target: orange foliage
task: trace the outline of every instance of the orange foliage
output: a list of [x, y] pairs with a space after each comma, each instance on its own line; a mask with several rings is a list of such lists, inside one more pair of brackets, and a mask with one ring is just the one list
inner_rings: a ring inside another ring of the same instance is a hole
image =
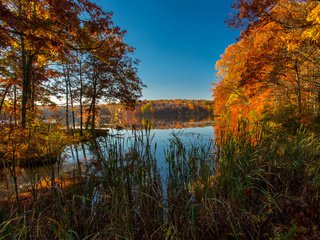
[[214, 87], [213, 91], [214, 101], [214, 113], [222, 119], [225, 124], [235, 127], [240, 119], [252, 123], [263, 120], [267, 114], [269, 115], [286, 107], [294, 108], [301, 119], [307, 115], [318, 115], [319, 109], [319, 103], [318, 98], [320, 90], [320, 79], [317, 73], [320, 66], [318, 59], [319, 48], [316, 37], [311, 37], [311, 32], [316, 32], [318, 6], [311, 1], [295, 1], [285, 0], [263, 1], [253, 1], [249, 2], [238, 0], [234, 6], [239, 12], [229, 23], [237, 27], [247, 20], [251, 22], [243, 33], [240, 41], [228, 47], [216, 65], [219, 81]]

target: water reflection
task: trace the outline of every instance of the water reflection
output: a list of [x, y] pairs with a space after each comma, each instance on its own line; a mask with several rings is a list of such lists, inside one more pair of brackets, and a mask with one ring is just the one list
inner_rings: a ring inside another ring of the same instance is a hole
[[123, 116], [123, 118], [118, 120], [117, 122], [113, 122], [113, 125], [118, 125], [127, 127], [136, 126], [140, 126], [138, 127], [144, 126], [149, 123], [151, 123], [151, 128], [156, 129], [180, 129], [187, 128], [204, 127], [213, 125], [213, 116], [205, 114], [195, 115], [177, 114], [175, 115], [155, 115], [143, 116], [139, 117], [130, 115]]
[[[130, 150], [137, 141], [137, 132], [129, 130], [120, 130], [111, 129], [107, 136], [98, 138], [94, 141], [66, 147], [61, 157], [56, 164], [52, 165], [33, 168], [22, 168], [16, 170], [17, 176], [17, 184], [20, 192], [29, 191], [32, 189], [44, 188], [54, 182], [57, 177], [62, 177], [71, 178], [85, 174], [92, 173], [97, 170], [97, 166], [100, 158], [108, 159], [108, 147], [116, 141], [120, 154], [127, 154], [127, 157], [135, 153]], [[213, 127], [208, 123], [201, 122], [200, 125], [206, 127], [192, 127], [184, 128], [184, 123], [179, 124], [173, 120], [167, 122], [171, 128], [165, 128], [161, 121], [156, 121], [152, 125], [164, 129], [152, 129], [147, 132], [141, 131], [141, 141], [147, 137], [146, 134], [149, 134], [148, 139], [150, 146], [156, 159], [156, 163], [162, 177], [167, 178], [167, 166], [165, 149], [170, 146], [170, 139], [174, 136], [178, 137], [186, 146], [194, 144], [209, 144], [213, 137]], [[8, 196], [10, 192], [14, 192], [14, 185], [12, 169], [2, 169], [0, 172], [0, 198], [4, 196]], [[194, 126], [199, 126], [194, 123], [188, 123]]]

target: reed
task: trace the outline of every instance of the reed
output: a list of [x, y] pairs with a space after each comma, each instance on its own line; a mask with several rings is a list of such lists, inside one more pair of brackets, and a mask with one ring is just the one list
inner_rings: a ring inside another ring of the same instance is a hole
[[149, 128], [134, 131], [131, 138], [125, 138], [117, 134], [107, 134], [91, 141], [87, 146], [95, 157], [87, 163], [86, 168], [76, 171], [72, 177], [60, 176], [58, 180], [56, 172], [50, 187], [36, 191], [34, 187], [30, 189], [31, 198], [20, 199], [20, 211], [17, 211], [17, 201], [11, 198], [0, 206], [0, 239], [227, 239], [295, 239], [319, 237], [319, 218], [320, 156], [320, 142], [316, 135], [300, 129], [293, 135], [287, 135], [265, 129], [249, 132], [240, 129], [236, 132], [224, 132], [218, 143], [209, 142], [205, 145], [182, 142], [178, 135], [174, 133], [170, 141], [170, 145], [165, 151], [165, 166], [163, 170], [158, 166], [159, 160], [156, 154], [157, 147]]

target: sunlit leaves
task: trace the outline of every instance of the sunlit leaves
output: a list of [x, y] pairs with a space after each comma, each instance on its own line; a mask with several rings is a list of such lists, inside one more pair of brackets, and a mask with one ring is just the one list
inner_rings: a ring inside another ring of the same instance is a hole
[[[129, 105], [133, 103], [141, 94], [142, 84], [136, 73], [136, 62], [128, 56], [134, 50], [123, 41], [125, 32], [112, 24], [111, 18], [112, 14], [104, 10], [93, 2], [88, 0], [2, 0], [0, 4], [0, 47], [6, 60], [5, 69], [1, 72], [6, 76], [10, 71], [15, 77], [14, 87], [18, 90], [14, 102], [21, 110], [22, 127], [26, 126], [26, 114], [34, 111], [36, 102], [48, 103], [51, 95], [57, 95], [60, 90], [57, 86], [63, 72], [59, 75], [60, 66], [65, 64], [76, 66], [79, 61], [78, 56], [92, 57], [98, 60], [101, 66], [99, 74], [104, 77], [108, 73], [114, 77], [103, 81], [115, 82], [120, 86], [116, 94], [111, 91], [99, 92], [97, 98], [104, 94], [104, 98], [112, 97], [121, 99]], [[72, 73], [72, 80], [80, 80], [85, 70], [80, 69]], [[77, 96], [84, 96], [83, 91], [89, 87], [84, 87], [80, 93], [72, 93], [78, 101]], [[77, 82], [69, 85], [77, 85], [80, 81]], [[0, 80], [7, 81], [7, 77]]]
[[313, 1], [276, 0], [272, 1], [246, 1], [238, 0], [234, 6], [238, 14], [229, 22], [235, 26], [246, 26], [239, 42], [227, 48], [221, 60], [217, 62], [217, 68], [220, 81], [216, 86], [214, 91], [215, 107], [216, 113], [234, 121], [241, 116], [251, 121], [253, 115], [257, 121], [263, 118], [263, 114], [271, 112], [282, 107], [289, 106], [297, 111], [300, 115], [307, 114], [317, 115], [319, 107], [318, 96], [320, 80], [318, 72], [320, 64], [319, 60], [320, 12], [319, 2]]
[[311, 25], [304, 31], [303, 36], [306, 39], [310, 39], [317, 42], [318, 44], [320, 41], [320, 4], [318, 3], [315, 8], [311, 11], [310, 12], [307, 17], [307, 20]]

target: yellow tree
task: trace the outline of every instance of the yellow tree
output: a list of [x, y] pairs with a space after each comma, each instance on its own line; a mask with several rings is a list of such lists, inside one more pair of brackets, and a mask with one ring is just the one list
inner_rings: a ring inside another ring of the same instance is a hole
[[244, 84], [244, 76], [249, 66], [247, 63], [250, 58], [251, 50], [254, 46], [254, 39], [250, 37], [246, 37], [237, 43], [232, 45], [227, 48], [221, 59], [217, 62], [216, 66], [218, 73], [219, 81], [214, 88], [214, 109], [215, 115], [218, 115], [225, 124], [233, 126], [233, 128], [237, 127], [238, 121], [244, 119], [251, 121], [262, 119], [257, 116], [262, 114], [268, 104], [269, 106], [271, 102], [270, 96], [271, 91], [265, 88], [257, 78], [252, 76], [252, 80], [251, 84]]
[[[239, 42], [227, 49], [221, 60], [217, 63], [218, 71], [221, 81], [214, 91], [215, 99], [219, 106], [215, 106], [215, 111], [219, 112], [223, 107], [231, 111], [235, 106], [245, 102], [247, 107], [253, 109], [257, 108], [258, 101], [254, 100], [263, 98], [274, 99], [265, 109], [273, 109], [279, 106], [292, 106], [301, 115], [303, 111], [315, 111], [315, 102], [318, 97], [319, 87], [319, 77], [317, 76], [319, 49], [311, 40], [316, 41], [314, 38], [310, 40], [310, 31], [315, 31], [317, 6], [313, 1], [278, 0], [276, 1], [238, 1], [234, 6], [237, 10], [235, 17], [228, 23], [238, 26], [247, 24]], [[257, 112], [261, 112], [262, 108], [260, 103]], [[236, 116], [240, 115], [239, 111], [234, 110]], [[229, 106], [231, 101], [233, 107]]]

